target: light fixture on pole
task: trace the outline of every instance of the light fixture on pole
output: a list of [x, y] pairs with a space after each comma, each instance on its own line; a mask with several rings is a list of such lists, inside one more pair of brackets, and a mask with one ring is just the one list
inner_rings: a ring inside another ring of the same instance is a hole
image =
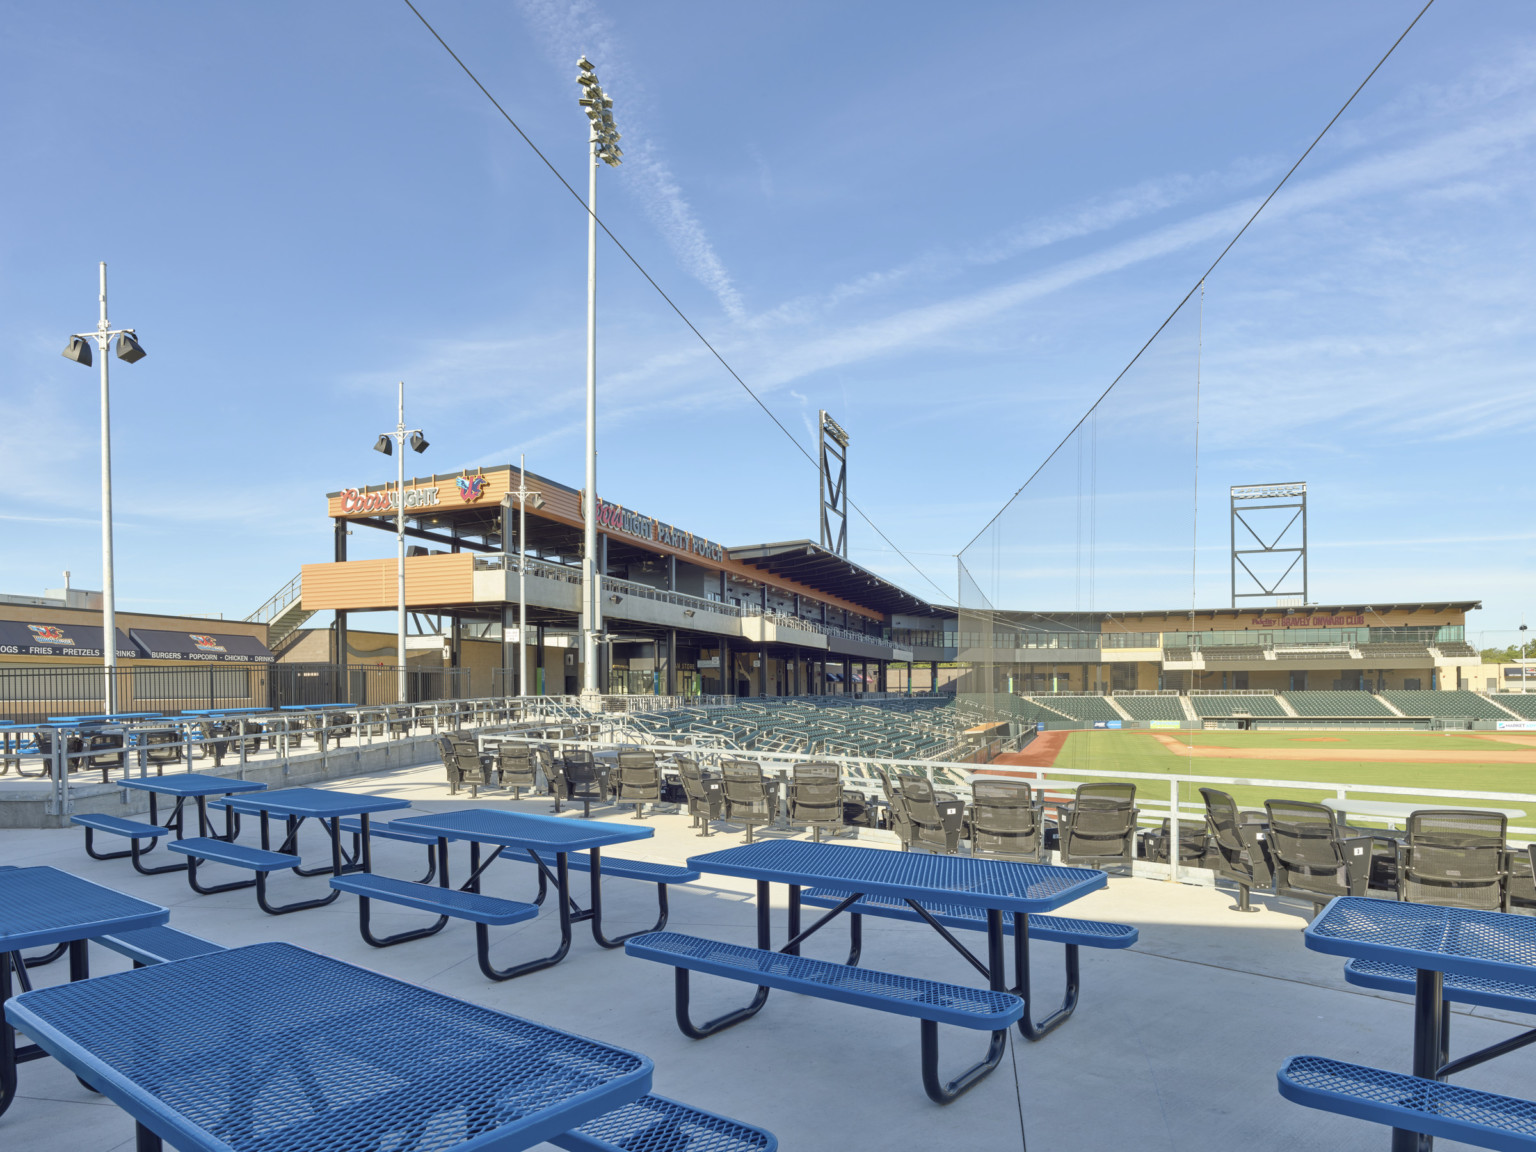
[[104, 689], [103, 702], [105, 714], [116, 714], [118, 697], [115, 673], [117, 663], [111, 474], [108, 350], [113, 337], [117, 338], [116, 355], [127, 363], [135, 363], [146, 356], [133, 329], [113, 330], [108, 320], [107, 301], [107, 265], [102, 261], [99, 266], [99, 322], [95, 332], [72, 335], [62, 356], [88, 367], [92, 365], [91, 342], [95, 343], [100, 355], [101, 472], [102, 500], [103, 632]]
[[399, 383], [397, 428], [393, 432], [380, 434], [373, 449], [385, 455], [397, 455], [398, 472], [395, 498], [397, 539], [397, 685], [398, 703], [408, 703], [406, 639], [404, 463], [406, 443], [417, 453], [424, 452], [429, 445], [420, 429], [407, 429], [403, 417], [404, 383]]
[[582, 619], [581, 657], [583, 665], [582, 696], [591, 698], [598, 693], [597, 671], [599, 638], [602, 629], [601, 580], [596, 570], [597, 537], [596, 524], [596, 258], [597, 219], [595, 209], [598, 161], [618, 168], [622, 154], [612, 112], [613, 102], [601, 88], [593, 65], [583, 56], [579, 61], [577, 83], [583, 88], [579, 103], [589, 119], [588, 280], [586, 407], [586, 466], [583, 504]]

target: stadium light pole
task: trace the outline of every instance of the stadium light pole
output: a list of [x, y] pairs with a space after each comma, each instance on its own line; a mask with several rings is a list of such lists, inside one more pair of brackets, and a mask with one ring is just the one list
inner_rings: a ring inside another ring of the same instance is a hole
[[[397, 531], [397, 686], [398, 704], [408, 703], [406, 643], [405, 542], [404, 463], [407, 442], [416, 453], [422, 453], [429, 445], [421, 429], [407, 429], [403, 417], [404, 383], [399, 383], [397, 428], [392, 432], [380, 434], [373, 448], [385, 455], [397, 455], [396, 527]], [[340, 654], [344, 670], [346, 665], [345, 652]]]
[[95, 343], [100, 356], [101, 477], [102, 499], [103, 631], [104, 712], [109, 715], [116, 713], [118, 697], [115, 673], [117, 665], [110, 436], [109, 363], [108, 350], [113, 337], [117, 338], [116, 355], [127, 363], [134, 363], [146, 356], [133, 329], [114, 330], [110, 327], [107, 305], [107, 265], [102, 261], [99, 266], [99, 321], [95, 332], [73, 334], [62, 356], [88, 367], [92, 365], [91, 342]]
[[595, 207], [598, 162], [617, 168], [621, 162], [620, 137], [615, 126], [612, 111], [613, 101], [602, 89], [591, 62], [583, 55], [578, 62], [578, 81], [583, 93], [579, 101], [589, 120], [588, 260], [586, 393], [585, 494], [583, 502], [583, 525], [584, 539], [582, 573], [583, 592], [581, 649], [583, 665], [582, 696], [589, 698], [598, 695], [597, 661], [598, 639], [602, 621], [601, 580], [596, 570], [597, 535], [596, 528], [596, 261], [597, 221]]
[[526, 576], [526, 506], [531, 501], [536, 509], [542, 507], [544, 502], [540, 491], [528, 489], [526, 483], [525, 455], [520, 454], [519, 486], [508, 494], [508, 499], [516, 499], [519, 506], [517, 542], [519, 624], [518, 657], [518, 696], [529, 696], [526, 686], [527, 672], [526, 657], [527, 653]]

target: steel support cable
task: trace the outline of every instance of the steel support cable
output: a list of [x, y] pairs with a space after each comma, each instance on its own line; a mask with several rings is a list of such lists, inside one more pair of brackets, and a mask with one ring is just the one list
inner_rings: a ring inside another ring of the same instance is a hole
[[[742, 378], [635, 257], [588, 206], [586, 202], [429, 22], [411, 0], [402, 0], [405, 4], [488, 100], [533, 151], [603, 232], [727, 372], [812, 465], [819, 468], [819, 464], [758, 395]], [[944, 590], [915, 564], [851, 498], [848, 503], [885, 542], [916, 572], [944, 597]]]
[[1428, 1], [1311, 143], [1256, 209], [1191, 288], [1130, 360], [1034, 471], [999, 510], [961, 549], [962, 553], [969, 548], [993, 525], [1061, 450], [1107, 397], [1201, 286], [1334, 125], [1436, 0]]

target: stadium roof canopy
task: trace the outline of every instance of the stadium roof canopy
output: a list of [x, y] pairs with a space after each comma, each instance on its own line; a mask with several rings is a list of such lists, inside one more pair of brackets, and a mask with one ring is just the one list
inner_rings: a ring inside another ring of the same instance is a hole
[[730, 559], [787, 579], [791, 579], [881, 612], [935, 617], [949, 615], [948, 610], [939, 608], [843, 557], [808, 540], [728, 548]]

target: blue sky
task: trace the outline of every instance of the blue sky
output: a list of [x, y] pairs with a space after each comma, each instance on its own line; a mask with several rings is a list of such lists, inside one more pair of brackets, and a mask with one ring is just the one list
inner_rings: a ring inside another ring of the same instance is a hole
[[[970, 5], [870, 4], [426, 3], [422, 9], [569, 180], [585, 187], [585, 120], [576, 104], [575, 56], [587, 52], [613, 96], [628, 163], [600, 174], [599, 214], [803, 442], [821, 406], [851, 430], [853, 499], [952, 597], [956, 555], [1142, 343], [1411, 18], [1418, 3]], [[432, 440], [423, 470], [516, 461], [571, 483], [580, 482], [586, 232], [580, 209], [400, 3], [334, 3], [8, 5], [0, 57], [0, 142], [8, 161], [0, 197], [0, 509], [12, 545], [0, 550], [0, 590], [39, 593], [69, 567], [78, 585], [99, 585], [95, 376], [58, 356], [68, 333], [94, 325], [96, 261], [110, 262], [113, 322], [138, 328], [150, 358], [113, 372], [119, 603], [129, 609], [245, 614], [331, 545], [322, 494], [389, 475], [370, 443], [392, 423], [395, 381], [408, 382], [408, 419]], [[1199, 603], [1226, 602], [1226, 486], [1303, 478], [1312, 484], [1312, 598], [1323, 601], [1483, 598], [1471, 627], [1498, 643], [1526, 610], [1531, 568], [1532, 250], [1536, 234], [1536, 11], [1527, 4], [1440, 0], [1207, 285], [1203, 318], [1182, 314], [1098, 420], [1095, 607], [1181, 606], [1191, 598], [1193, 372], [1200, 340]], [[609, 244], [600, 249], [601, 492], [729, 544], [815, 536], [816, 474]], [[995, 556], [968, 555], [1006, 605], [1063, 609], [1084, 603], [1070, 453], [1002, 523]], [[922, 594], [940, 595], [856, 518], [853, 557]], [[386, 554], [390, 541], [357, 535], [355, 553]]]

